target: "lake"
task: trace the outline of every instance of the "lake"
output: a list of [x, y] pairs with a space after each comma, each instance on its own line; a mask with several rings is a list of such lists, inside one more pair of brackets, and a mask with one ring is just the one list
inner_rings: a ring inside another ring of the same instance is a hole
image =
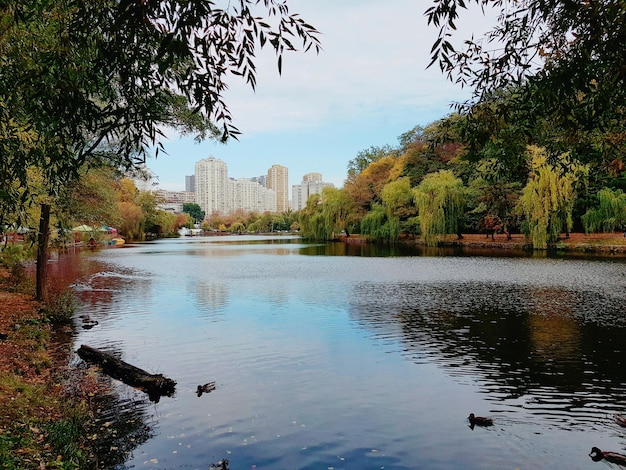
[[[152, 403], [144, 393], [113, 380], [100, 429], [111, 437], [102, 447], [102, 467], [145, 469], [208, 469], [211, 464], [228, 458], [231, 469], [401, 469], [604, 468], [607, 463], [590, 460], [591, 446], [626, 453], [626, 429], [614, 423], [613, 414], [626, 414], [626, 261], [622, 258], [568, 258], [506, 253], [496, 256], [473, 256], [466, 252], [306, 243], [296, 237], [227, 236], [182, 238], [62, 256], [50, 267], [72, 265], [78, 280], [72, 285], [82, 303], [76, 314], [75, 349], [84, 344], [111, 352], [129, 363], [176, 380], [176, 394]], [[494, 426], [471, 428], [467, 419], [470, 412], [493, 418]], [[197, 396], [197, 385], [215, 381], [215, 391]], [[80, 315], [87, 315], [99, 324], [90, 329], [82, 329]]]

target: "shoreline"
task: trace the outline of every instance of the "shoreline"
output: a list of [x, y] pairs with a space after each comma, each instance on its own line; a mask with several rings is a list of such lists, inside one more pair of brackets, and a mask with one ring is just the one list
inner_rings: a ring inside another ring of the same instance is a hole
[[[591, 234], [577, 233], [563, 234], [555, 244], [547, 249], [533, 249], [529, 240], [524, 234], [513, 234], [509, 240], [504, 234], [496, 234], [493, 238], [484, 234], [462, 234], [463, 239], [459, 239], [454, 235], [448, 235], [438, 242], [435, 247], [446, 247], [468, 249], [501, 251], [505, 250], [525, 252], [550, 253], [571, 253], [578, 254], [582, 253], [611, 255], [616, 254], [626, 255], [626, 238], [622, 232]], [[357, 235], [352, 235], [349, 237], [341, 236], [336, 240], [344, 243], [377, 243]], [[401, 237], [397, 243], [401, 244], [425, 246], [424, 241], [418, 237]]]

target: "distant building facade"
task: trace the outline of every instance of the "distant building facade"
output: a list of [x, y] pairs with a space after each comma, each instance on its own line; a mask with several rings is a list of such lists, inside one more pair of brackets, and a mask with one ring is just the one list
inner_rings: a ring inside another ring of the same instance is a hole
[[267, 175], [261, 175], [259, 176], [250, 178], [251, 180], [252, 181], [257, 182], [262, 186], [267, 188]]
[[241, 179], [232, 180], [233, 187], [233, 211], [241, 210], [245, 212], [253, 212], [262, 213], [267, 211], [272, 212], [276, 212], [276, 193], [272, 190], [263, 187], [259, 182], [243, 178]]
[[230, 211], [229, 202], [232, 198], [232, 185], [228, 177], [227, 167], [226, 163], [214, 157], [210, 157], [199, 161], [195, 164], [195, 196], [196, 202], [208, 217], [214, 213], [228, 214]]
[[288, 175], [288, 168], [277, 164], [275, 164], [268, 170], [267, 181], [267, 188], [275, 191], [276, 195], [276, 212], [285, 212], [289, 210], [289, 198]]
[[226, 163], [214, 157], [210, 157], [195, 163], [195, 201], [208, 216], [215, 213], [226, 215], [236, 211], [264, 213], [263, 212], [277, 212], [277, 202], [276, 191], [266, 188], [253, 178], [246, 178], [236, 179], [228, 177], [228, 171]]
[[307, 201], [311, 195], [317, 194], [321, 194], [324, 187], [334, 187], [333, 183], [327, 183], [323, 182], [321, 173], [309, 173], [304, 175], [301, 184], [292, 186], [292, 210], [297, 211], [305, 208]]
[[195, 193], [195, 175], [191, 175], [189, 176], [185, 176], [185, 191], [188, 192]]
[[186, 191], [171, 191], [159, 189], [155, 193], [159, 200], [165, 203], [176, 204], [195, 203], [195, 193]]

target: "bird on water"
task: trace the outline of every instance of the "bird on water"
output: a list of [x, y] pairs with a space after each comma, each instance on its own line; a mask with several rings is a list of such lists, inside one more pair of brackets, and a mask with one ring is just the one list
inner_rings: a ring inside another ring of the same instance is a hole
[[626, 465], [626, 455], [625, 455], [610, 451], [601, 451], [598, 447], [593, 446], [589, 455], [593, 461], [607, 460], [606, 461], [620, 465]]
[[214, 390], [215, 390], [215, 382], [211, 382], [203, 385], [198, 385], [197, 388], [197, 395], [198, 397], [202, 396], [203, 393], [209, 393]]
[[470, 413], [469, 417], [468, 418], [471, 427], [476, 426], [484, 426], [482, 427], [494, 425], [493, 424], [493, 420], [492, 419], [487, 417], [475, 416], [474, 413]]

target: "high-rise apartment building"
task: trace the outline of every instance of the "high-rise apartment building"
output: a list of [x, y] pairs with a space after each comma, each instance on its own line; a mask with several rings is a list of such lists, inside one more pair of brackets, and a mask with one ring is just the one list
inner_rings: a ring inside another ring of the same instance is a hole
[[322, 175], [319, 173], [310, 173], [303, 176], [303, 179], [300, 185], [292, 185], [292, 210], [296, 211], [305, 208], [307, 201], [312, 194], [321, 194], [324, 187], [330, 186], [331, 187], [335, 186], [331, 183], [326, 183], [322, 181]]
[[289, 192], [288, 179], [288, 168], [277, 164], [275, 164], [268, 170], [267, 183], [267, 188], [275, 190], [276, 196], [276, 212], [285, 212], [289, 210], [289, 197], [288, 190]]
[[311, 173], [305, 174], [302, 179], [302, 182], [322, 182], [322, 174], [317, 172], [313, 172]]
[[232, 210], [229, 203], [232, 199], [232, 184], [228, 177], [227, 166], [225, 162], [214, 157], [210, 157], [199, 161], [195, 165], [195, 194], [196, 202], [208, 216], [214, 213], [228, 214]]
[[209, 217], [216, 212], [225, 215], [241, 210], [245, 212], [276, 212], [276, 192], [263, 186], [259, 182], [244, 178], [240, 179], [229, 178], [226, 163], [213, 157], [196, 162], [195, 169], [195, 201]]
[[195, 193], [195, 175], [191, 175], [189, 176], [185, 176], [185, 191], [187, 192], [191, 192]]
[[237, 179], [232, 182], [234, 188], [233, 193], [234, 198], [233, 205], [233, 210], [242, 210], [245, 212], [253, 212], [262, 213], [266, 211], [276, 212], [276, 202], [275, 192], [260, 185], [259, 182], [248, 179]]

